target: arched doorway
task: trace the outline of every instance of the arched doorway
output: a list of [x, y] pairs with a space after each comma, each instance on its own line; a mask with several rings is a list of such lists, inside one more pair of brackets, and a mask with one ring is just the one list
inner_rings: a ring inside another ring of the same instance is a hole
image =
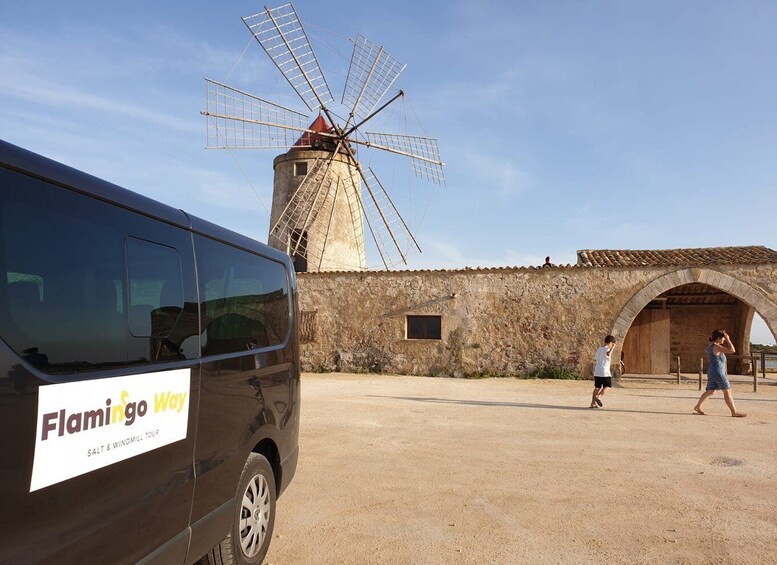
[[718, 327], [727, 329], [734, 339], [739, 355], [730, 359], [729, 372], [748, 372], [750, 368], [748, 357], [750, 330], [754, 313], [758, 312], [772, 331], [777, 325], [777, 306], [755, 288], [729, 275], [707, 269], [692, 268], [679, 270], [655, 279], [634, 295], [624, 307], [613, 325], [612, 334], [619, 340], [627, 372], [643, 374], [666, 374], [677, 371], [677, 358], [680, 357], [680, 367], [685, 373], [698, 371], [701, 356], [711, 329]]
[[739, 356], [729, 358], [729, 373], [750, 372], [749, 364], [741, 362], [749, 356], [749, 335], [754, 309], [731, 294], [703, 283], [689, 283], [665, 291], [646, 305], [633, 322], [623, 341], [622, 350], [629, 372], [641, 374], [666, 374], [677, 371], [678, 366], [687, 373], [698, 369], [700, 357], [707, 344], [710, 331], [715, 328], [725, 328], [734, 340]]

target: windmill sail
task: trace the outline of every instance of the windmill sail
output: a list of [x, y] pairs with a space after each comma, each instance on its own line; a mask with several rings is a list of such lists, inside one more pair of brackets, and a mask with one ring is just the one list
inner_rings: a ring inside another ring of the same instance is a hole
[[308, 37], [292, 4], [288, 3], [241, 19], [251, 33], [310, 111], [318, 110], [318, 117], [310, 124], [308, 115], [267, 101], [221, 83], [207, 79], [206, 117], [208, 129], [208, 148], [290, 148], [289, 152], [275, 159], [276, 184], [271, 215], [270, 245], [290, 253], [299, 269], [367, 269], [367, 248], [380, 254], [382, 266], [387, 269], [407, 262], [408, 252], [419, 247], [398, 209], [372, 169], [362, 167], [355, 156], [357, 146], [407, 157], [415, 174], [439, 185], [444, 182], [437, 141], [431, 138], [383, 133], [363, 133], [363, 127], [405, 94], [402, 90], [386, 96], [406, 66], [361, 35], [356, 38], [342, 97], [348, 117], [335, 123], [339, 116], [326, 106], [334, 100]]
[[309, 109], [314, 110], [334, 100], [312, 47], [298, 17], [293, 5], [289, 3], [273, 9], [265, 8], [265, 11], [255, 15], [241, 18], [246, 26]]
[[269, 236], [275, 239], [275, 243], [280, 243], [288, 246], [287, 252], [293, 256], [303, 253], [309, 263], [318, 264], [322, 259], [327, 237], [327, 231], [336, 199], [339, 176], [330, 173], [333, 159], [316, 159], [305, 177], [272, 227]]
[[384, 150], [409, 157], [412, 170], [418, 176], [436, 184], [444, 184], [443, 162], [441, 162], [436, 139], [416, 136], [382, 133], [365, 132], [370, 147]]
[[361, 188], [361, 200], [368, 231], [381, 257], [384, 267], [388, 269], [407, 263], [407, 254], [411, 247], [415, 247], [419, 251], [418, 244], [386, 191], [370, 167], [365, 171], [359, 170], [362, 179]]
[[376, 46], [359, 34], [356, 39], [341, 102], [351, 108], [351, 115], [364, 119], [373, 111], [406, 66], [396, 60], [381, 47]]
[[[334, 152], [329, 158], [316, 158], [303, 180], [273, 224], [270, 233], [270, 243], [276, 247], [285, 250], [293, 257], [303, 257], [308, 266], [320, 270], [324, 260], [329, 267], [344, 270], [361, 270], [366, 268], [366, 255], [364, 243], [363, 212], [358, 188], [358, 174], [355, 169], [343, 161], [345, 157]], [[343, 254], [342, 249], [344, 245], [353, 252]]]
[[293, 146], [298, 140], [300, 132], [307, 132], [307, 115], [267, 101], [226, 85], [206, 78], [207, 93], [206, 100], [206, 110], [202, 113], [207, 119], [207, 148], [287, 148]]

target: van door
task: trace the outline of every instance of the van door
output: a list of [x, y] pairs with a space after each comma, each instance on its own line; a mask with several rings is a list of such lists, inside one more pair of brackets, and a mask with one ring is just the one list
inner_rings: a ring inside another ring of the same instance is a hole
[[0, 460], [0, 562], [133, 563], [153, 553], [182, 563], [188, 543], [188, 527], [194, 486], [193, 457], [199, 388], [199, 327], [191, 235], [185, 230], [25, 174], [0, 168], [0, 442], [5, 454]]
[[296, 364], [291, 340], [292, 300], [288, 271], [283, 263], [196, 234], [195, 243], [201, 299], [202, 333], [202, 380], [198, 432], [195, 459], [197, 482], [192, 518], [193, 528], [192, 548], [197, 551], [207, 548], [198, 537], [201, 531], [211, 545], [220, 541], [227, 533], [235, 518], [233, 502], [242, 470], [250, 453], [259, 447], [273, 467], [276, 481], [280, 480], [280, 462], [297, 449], [296, 418], [291, 417], [299, 409], [295, 401]]

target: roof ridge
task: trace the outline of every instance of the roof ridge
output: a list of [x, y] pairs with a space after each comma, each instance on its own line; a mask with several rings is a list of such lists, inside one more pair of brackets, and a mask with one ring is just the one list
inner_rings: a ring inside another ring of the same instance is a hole
[[753, 245], [749, 246], [729, 246], [641, 250], [620, 249], [578, 250], [578, 265], [593, 267], [619, 266], [624, 267], [651, 266], [676, 266], [685, 265], [692, 266], [748, 264], [770, 264], [777, 263], [777, 251], [762, 245]]

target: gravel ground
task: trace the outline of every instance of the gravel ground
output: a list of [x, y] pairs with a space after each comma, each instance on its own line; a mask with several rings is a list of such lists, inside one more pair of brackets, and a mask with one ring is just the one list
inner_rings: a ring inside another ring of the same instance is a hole
[[379, 375], [303, 374], [301, 450], [297, 476], [279, 502], [274, 536], [266, 564], [370, 564], [569, 563], [744, 564], [777, 563], [777, 386], [771, 377], [753, 394], [751, 385], [735, 384], [734, 393], [739, 409], [750, 414], [744, 419], [730, 418], [719, 392], [705, 406], [708, 416], [694, 416], [690, 412], [699, 394], [696, 385], [629, 381], [612, 389], [604, 398], [604, 409], [588, 409], [592, 382], [502, 379], [468, 380]]

